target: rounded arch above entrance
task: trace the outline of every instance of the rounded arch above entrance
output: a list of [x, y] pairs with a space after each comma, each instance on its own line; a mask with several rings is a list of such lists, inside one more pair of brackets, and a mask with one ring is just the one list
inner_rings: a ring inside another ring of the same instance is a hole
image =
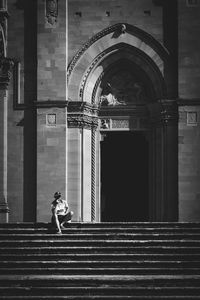
[[140, 73], [147, 74], [146, 78], [149, 77], [149, 82], [152, 81], [152, 85], [155, 89], [156, 98], [167, 97], [168, 90], [167, 83], [164, 79], [164, 71], [169, 61], [169, 56], [167, 51], [160, 43], [147, 33], [137, 27], [127, 24], [116, 24], [102, 31], [91, 38], [79, 51], [70, 64], [68, 70], [68, 92], [69, 100], [74, 101], [81, 101], [92, 102], [91, 90], [97, 87], [99, 78], [102, 78], [103, 74], [108, 67], [115, 62], [115, 66], [118, 65], [120, 60], [125, 59], [135, 66], [137, 70], [141, 69]]

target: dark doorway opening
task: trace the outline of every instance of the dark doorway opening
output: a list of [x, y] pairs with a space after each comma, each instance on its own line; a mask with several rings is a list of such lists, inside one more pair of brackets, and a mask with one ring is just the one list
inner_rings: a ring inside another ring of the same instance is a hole
[[149, 221], [149, 172], [148, 168], [149, 164], [149, 151], [148, 142], [145, 132], [106, 132], [104, 139], [101, 143], [101, 221], [114, 222], [124, 222]]

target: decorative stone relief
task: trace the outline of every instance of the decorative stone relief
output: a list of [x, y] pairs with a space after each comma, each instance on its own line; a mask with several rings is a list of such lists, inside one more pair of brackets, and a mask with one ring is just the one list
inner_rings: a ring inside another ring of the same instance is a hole
[[190, 126], [197, 126], [198, 116], [196, 111], [188, 111], [187, 114], [187, 125]]
[[56, 118], [56, 114], [54, 113], [55, 114], [50, 113], [52, 114], [47, 114], [46, 117], [46, 125], [49, 126], [56, 126], [57, 122]]
[[11, 59], [4, 57], [2, 58], [0, 58], [0, 88], [2, 89], [6, 89], [9, 83], [10, 79], [12, 75], [13, 65], [14, 67], [14, 61]]
[[110, 129], [111, 125], [110, 123], [110, 119], [102, 119], [100, 120], [101, 124], [100, 122], [100, 128], [103, 129]]
[[47, 23], [51, 25], [51, 26], [56, 25], [57, 20], [58, 16], [58, 0], [47, 0], [45, 1], [46, 11], [46, 19]]
[[85, 102], [76, 101], [72, 101], [68, 103], [68, 110], [67, 117], [68, 127], [72, 127], [85, 128], [92, 129], [92, 128], [96, 129], [98, 126], [98, 116], [97, 118], [98, 112], [98, 108]]
[[103, 89], [102, 94], [100, 97], [100, 104], [105, 106], [112, 105], [119, 105], [136, 104], [140, 103], [141, 104], [146, 102], [145, 95], [144, 91], [141, 84], [137, 82], [136, 78], [129, 71], [125, 70], [120, 70], [109, 79], [109, 82], [107, 82]]
[[98, 118], [96, 117], [89, 116], [81, 114], [68, 114], [67, 120], [69, 129], [70, 128], [88, 128], [86, 129], [97, 128], [98, 126]]
[[112, 122], [112, 128], [115, 129], [121, 129], [119, 128], [124, 129], [128, 129], [129, 127], [129, 120], [127, 119], [113, 119]]

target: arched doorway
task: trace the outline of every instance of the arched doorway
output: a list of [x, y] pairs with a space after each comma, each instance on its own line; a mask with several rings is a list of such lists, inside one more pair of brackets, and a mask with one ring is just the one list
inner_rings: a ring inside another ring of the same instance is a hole
[[[78, 164], [81, 176], [78, 183], [80, 187], [78, 203], [81, 203], [81, 220], [86, 221], [90, 220], [90, 215], [92, 221], [108, 220], [141, 221], [177, 221], [178, 202], [177, 191], [178, 182], [177, 177], [177, 162], [178, 158], [177, 149], [177, 104], [173, 99], [168, 99], [168, 95], [173, 95], [170, 84], [165, 77], [166, 72], [170, 73], [170, 58], [165, 49], [152, 37], [141, 30], [127, 24], [124, 32], [122, 24], [116, 24], [94, 36], [76, 55], [69, 66], [69, 94], [70, 100], [68, 110], [68, 117], [70, 127], [81, 127], [80, 138], [80, 149], [81, 157], [77, 152], [77, 158], [82, 162]], [[115, 183], [118, 179], [115, 170], [118, 164], [121, 173], [128, 174], [139, 161], [142, 168], [143, 178], [135, 173], [132, 180], [137, 182], [137, 187], [145, 184], [145, 193], [141, 197], [144, 209], [140, 208], [139, 202], [129, 201], [124, 205], [128, 210], [122, 214], [127, 217], [121, 217], [119, 207], [124, 190], [127, 190], [125, 198], [139, 198], [139, 190], [133, 194], [132, 181], [128, 175], [121, 178], [121, 189], [114, 190]], [[125, 160], [118, 163], [119, 147]], [[116, 203], [118, 207], [112, 217], [108, 217], [111, 213]], [[75, 129], [71, 129], [71, 137], [75, 133]], [[126, 172], [125, 165], [131, 168]], [[128, 211], [135, 210], [135, 215]], [[94, 120], [99, 120], [94, 125]], [[130, 155], [125, 155], [127, 150]], [[132, 146], [137, 144], [139, 148]], [[117, 202], [112, 199], [118, 198]], [[142, 157], [143, 148], [145, 152]], [[110, 176], [112, 180], [109, 185]], [[109, 201], [102, 198], [109, 198]], [[113, 157], [109, 156], [114, 153]]]

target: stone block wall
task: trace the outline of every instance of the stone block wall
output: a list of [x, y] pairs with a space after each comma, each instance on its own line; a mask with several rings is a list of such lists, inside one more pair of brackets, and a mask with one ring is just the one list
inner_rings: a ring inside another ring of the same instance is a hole
[[[179, 119], [179, 221], [199, 221], [200, 211], [200, 162], [199, 158], [200, 140], [200, 110], [199, 106], [195, 106], [191, 101], [200, 101], [200, 50], [200, 42], [199, 38], [200, 32], [199, 20], [200, 10], [200, 4], [197, 0], [197, 6], [188, 6], [186, 1], [178, 0], [179, 16], [179, 93], [180, 103], [183, 99], [187, 102], [187, 106], [182, 105], [179, 109], [180, 118]], [[196, 121], [196, 124], [187, 124], [187, 120], [188, 112], [191, 113], [196, 120], [192, 118], [191, 121]]]
[[137, 26], [150, 34], [159, 41], [162, 42], [162, 7], [154, 5], [152, 0], [113, 0], [109, 1], [105, 0], [95, 0], [91, 1], [87, 0], [68, 0], [68, 16], [69, 20], [68, 24], [69, 28], [68, 27], [69, 62], [83, 44], [95, 34], [108, 27], [118, 23], [128, 23]]
[[[200, 157], [199, 153], [200, 145], [200, 106], [191, 106], [183, 107], [185, 106], [179, 108], [179, 221], [199, 221], [200, 215]], [[197, 124], [187, 124], [188, 113], [197, 114]]]
[[66, 22], [67, 24], [66, 15], [66, 1], [58, 1], [58, 14], [57, 21], [51, 25], [47, 20], [46, 16], [45, 1], [41, 0], [38, 0], [38, 38], [37, 42], [38, 46], [38, 52], [37, 56], [38, 62], [38, 83], [37, 81], [38, 89], [38, 100], [66, 100], [66, 70], [67, 66], [66, 49]]
[[199, 40], [200, 32], [199, 20], [200, 10], [200, 5], [199, 1], [197, 6], [187, 6], [187, 1], [180, 0], [178, 1], [179, 19], [179, 97], [186, 99], [196, 98], [200, 98], [200, 71], [199, 73], [200, 65], [200, 38]]
[[[56, 191], [60, 191], [64, 199], [66, 196], [66, 108], [51, 108], [49, 109], [42, 109], [38, 110], [37, 121], [37, 191], [37, 221], [47, 222], [50, 221], [51, 209], [51, 203], [54, 198], [53, 196]], [[55, 116], [55, 124], [53, 121]]]

